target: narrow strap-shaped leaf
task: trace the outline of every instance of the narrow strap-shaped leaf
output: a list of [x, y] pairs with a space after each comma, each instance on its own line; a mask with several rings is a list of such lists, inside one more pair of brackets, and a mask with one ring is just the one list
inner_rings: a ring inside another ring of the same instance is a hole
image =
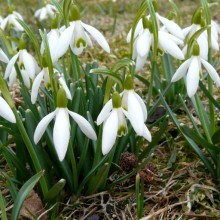
[[37, 183], [43, 175], [43, 171], [40, 171], [40, 172], [36, 174], [27, 181], [26, 182], [21, 188], [18, 193], [13, 207], [12, 212], [11, 220], [17, 220], [19, 215], [20, 210], [25, 199]]
[[8, 218], [7, 217], [5, 203], [4, 196], [3, 198], [2, 194], [0, 190], [0, 203], [1, 217], [2, 220], [7, 220]]
[[53, 185], [53, 186], [47, 193], [44, 199], [47, 203], [48, 202], [56, 198], [58, 194], [59, 194], [64, 187], [66, 183], [66, 180], [64, 179], [60, 179], [57, 183]]

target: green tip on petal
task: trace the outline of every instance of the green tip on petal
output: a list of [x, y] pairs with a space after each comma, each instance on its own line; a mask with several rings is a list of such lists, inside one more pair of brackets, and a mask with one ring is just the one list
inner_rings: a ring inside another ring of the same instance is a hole
[[118, 129], [117, 136], [119, 136], [119, 137], [123, 136], [127, 134], [127, 127], [123, 125], [121, 125]]
[[80, 48], [82, 43], [83, 47], [86, 47], [86, 41], [82, 38], [78, 38], [76, 42], [76, 47], [79, 48]]
[[192, 18], [192, 23], [195, 24], [200, 25], [201, 24], [202, 16], [202, 8], [198, 8], [194, 13], [193, 17]]
[[142, 21], [144, 29], [149, 29], [149, 24], [150, 26], [148, 18], [145, 16], [143, 16], [142, 19]]
[[158, 10], [158, 5], [156, 0], [153, 0], [152, 2], [155, 12], [159, 11]]
[[72, 4], [70, 8], [69, 22], [70, 21], [76, 21], [81, 19], [80, 12], [78, 8], [75, 4]]
[[26, 49], [26, 44], [27, 44], [26, 40], [26, 36], [27, 36], [24, 32], [21, 36], [21, 39], [20, 37], [18, 48], [19, 46], [19, 50]]
[[57, 97], [57, 107], [60, 108], [66, 108], [67, 106], [67, 99], [66, 94], [63, 88], [61, 88], [58, 90]]
[[121, 106], [121, 99], [120, 95], [116, 92], [114, 92], [112, 96], [112, 102], [113, 108], [120, 108]]
[[124, 89], [127, 90], [133, 90], [134, 89], [133, 84], [133, 80], [131, 76], [132, 75], [128, 75], [125, 80], [124, 85]]
[[192, 51], [193, 56], [199, 56], [200, 54], [200, 48], [198, 43], [197, 42], [196, 40], [195, 43], [193, 45], [193, 53]]

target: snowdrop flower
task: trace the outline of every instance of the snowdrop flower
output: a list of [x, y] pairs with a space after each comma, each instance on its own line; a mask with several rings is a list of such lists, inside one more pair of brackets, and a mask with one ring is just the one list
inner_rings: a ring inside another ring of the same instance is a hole
[[9, 29], [10, 27], [17, 31], [24, 31], [23, 27], [20, 24], [17, 20], [18, 19], [23, 20], [22, 16], [18, 13], [18, 12], [14, 11], [12, 12], [5, 18], [1, 21], [0, 25], [1, 29], [5, 30], [8, 26]]
[[19, 47], [20, 49], [17, 54], [14, 55], [10, 60], [7, 65], [5, 72], [4, 78], [7, 79], [9, 78], [9, 86], [12, 86], [14, 83], [16, 79], [17, 74], [14, 66], [17, 61], [18, 66], [20, 70], [22, 79], [23, 79], [24, 83], [27, 88], [30, 88], [30, 80], [33, 80], [36, 74], [39, 70], [39, 68], [35, 59], [30, 53], [29, 54], [25, 48], [25, 42], [22, 36], [21, 38]]
[[150, 133], [148, 129], [144, 123], [147, 118], [147, 112], [146, 107], [144, 103], [138, 94], [134, 92], [133, 87], [133, 82], [131, 76], [127, 76], [125, 83], [125, 89], [121, 95], [122, 99], [118, 93], [114, 93], [111, 100], [109, 100], [103, 108], [99, 115], [97, 119], [97, 126], [104, 122], [103, 126], [102, 145], [102, 153], [105, 155], [110, 151], [114, 144], [116, 140], [117, 136], [127, 135], [127, 127], [126, 118], [129, 120], [137, 135], [142, 136], [150, 142], [151, 142], [152, 138]]
[[[184, 40], [184, 36], [182, 30], [179, 25], [177, 25], [174, 21], [169, 19], [162, 16], [158, 13], [158, 6], [156, 1], [152, 1], [154, 7], [155, 13], [155, 14], [157, 21], [158, 29], [160, 30], [164, 30], [164, 29], [172, 35], [176, 37], [182, 41]], [[135, 29], [134, 38], [136, 38], [144, 29], [143, 22], [145, 22], [141, 19], [147, 19], [150, 20], [150, 15], [145, 17], [144, 18], [140, 19]], [[127, 36], [127, 42], [130, 42], [131, 38], [132, 29], [131, 28]], [[161, 26], [162, 23], [162, 28]]]
[[16, 120], [13, 112], [6, 101], [0, 96], [0, 116], [12, 123], [16, 123]]
[[87, 45], [91, 46], [93, 45], [89, 35], [89, 33], [106, 52], [110, 53], [110, 48], [105, 38], [104, 37], [98, 30], [91, 26], [84, 23], [80, 20], [80, 13], [78, 9], [75, 5], [72, 5], [70, 13], [70, 26], [68, 27], [62, 32], [57, 44], [57, 46], [55, 54], [55, 60], [58, 60], [67, 50], [69, 46], [74, 54], [76, 55], [80, 55], [82, 53], [84, 49]]
[[103, 155], [105, 155], [109, 153], [109, 152], [112, 148], [116, 140], [117, 136], [127, 135], [127, 125], [125, 117], [126, 111], [122, 108], [121, 103], [121, 98], [119, 94], [115, 92], [113, 95], [111, 100], [109, 100], [103, 108], [99, 115], [97, 119], [97, 125], [101, 125], [104, 121], [102, 137], [102, 151]]
[[45, 131], [48, 125], [52, 120], [54, 118], [55, 118], [55, 122], [53, 130], [53, 140], [54, 144], [59, 160], [62, 161], [65, 157], [67, 150], [70, 137], [70, 127], [69, 114], [78, 125], [82, 132], [89, 138], [93, 140], [97, 140], [97, 138], [96, 134], [94, 130], [90, 124], [85, 118], [78, 114], [74, 112], [68, 110], [67, 105], [66, 92], [62, 89], [60, 89], [57, 94], [57, 108], [42, 119], [37, 126], [34, 135], [34, 142], [37, 144], [41, 138]]
[[122, 107], [127, 110], [127, 111], [126, 115], [135, 131], [137, 135], [142, 136], [150, 142], [151, 142], [152, 138], [150, 133], [148, 129], [144, 123], [147, 119], [147, 111], [146, 106], [141, 98], [134, 90], [132, 77], [129, 74], [126, 78], [124, 86], [124, 90], [122, 94]]
[[46, 4], [45, 6], [39, 9], [34, 13], [34, 17], [38, 19], [40, 21], [46, 20], [46, 19], [50, 18], [54, 18], [55, 14], [57, 11], [56, 7], [55, 6], [50, 4]]
[[198, 43], [195, 43], [193, 49], [193, 53], [192, 57], [188, 59], [184, 62], [181, 65], [177, 70], [172, 78], [171, 82], [175, 82], [182, 78], [185, 74], [186, 76], [186, 81], [187, 93], [189, 97], [190, 97], [194, 96], [198, 88], [200, 75], [201, 71], [202, 71], [201, 66], [203, 65], [212, 79], [217, 85], [218, 86], [220, 86], [220, 78], [218, 74], [211, 64], [209, 64], [206, 60], [201, 57]]
[[[150, 48], [153, 44], [154, 40], [154, 37], [152, 31], [152, 25], [145, 16], [142, 20], [144, 29], [139, 33], [134, 42], [133, 48], [133, 59], [136, 60], [136, 70], [140, 70], [144, 65], [146, 61], [146, 59], [150, 50]], [[164, 31], [159, 30], [158, 33], [158, 48], [163, 51], [170, 54], [171, 55], [178, 59], [183, 60], [184, 56], [182, 52], [178, 46], [179, 44], [183, 44], [183, 41], [176, 37]]]
[[[32, 104], [35, 104], [36, 100], [37, 100], [38, 92], [41, 82], [43, 81], [45, 86], [48, 87], [50, 86], [50, 80], [49, 71], [48, 67], [43, 67], [43, 68], [39, 74], [36, 77], [33, 82], [31, 94], [31, 100]], [[67, 98], [71, 100], [72, 98], [70, 91], [65, 81], [63, 76], [57, 71], [59, 70], [54, 69], [54, 74], [58, 79], [58, 81], [61, 86], [64, 90], [66, 94]]]
[[0, 49], [0, 61], [5, 62], [3, 63], [8, 63], [9, 61], [8, 57], [7, 56], [1, 48]]

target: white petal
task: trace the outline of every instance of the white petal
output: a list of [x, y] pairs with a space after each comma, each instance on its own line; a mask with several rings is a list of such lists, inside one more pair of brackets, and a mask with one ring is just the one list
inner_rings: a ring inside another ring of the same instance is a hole
[[41, 120], [37, 126], [34, 134], [34, 140], [35, 144], [37, 144], [41, 138], [45, 131], [48, 125], [55, 116], [56, 112], [57, 111], [54, 111], [50, 113]]
[[26, 71], [27, 70], [20, 70], [21, 75], [24, 83], [27, 88], [30, 88], [30, 79]]
[[[136, 38], [139, 33], [143, 30], [143, 26], [142, 19], [140, 19], [137, 24], [136, 29], [135, 27], [134, 38]], [[131, 28], [127, 36], [127, 42], [128, 44], [131, 40], [132, 29]]]
[[36, 77], [33, 83], [32, 87], [31, 96], [31, 101], [33, 105], [36, 101], [38, 95], [38, 91], [41, 83], [43, 79], [44, 73], [44, 68]]
[[182, 40], [184, 39], [184, 34], [183, 36], [182, 30], [176, 23], [166, 18], [161, 16], [158, 13], [156, 14], [159, 19], [163, 25], [165, 25], [168, 31], [173, 35], [177, 37]]
[[184, 61], [176, 71], [171, 80], [171, 82], [175, 82], [182, 78], [186, 73], [188, 68], [189, 68], [190, 62], [191, 64], [191, 59], [187, 59], [189, 60]]
[[58, 40], [56, 50], [54, 51], [56, 51], [54, 56], [54, 60], [57, 61], [60, 57], [64, 55], [68, 48], [70, 44], [71, 40], [71, 39], [73, 36], [74, 24], [71, 24], [71, 26], [64, 30], [61, 34]]
[[9, 87], [10, 87], [15, 83], [17, 75], [17, 73], [14, 67], [13, 67], [9, 77]]
[[184, 56], [182, 52], [178, 46], [168, 37], [167, 38], [168, 33], [164, 34], [162, 34], [166, 32], [159, 31], [158, 40], [159, 38], [159, 47], [164, 51], [168, 53], [174, 57], [178, 59], [183, 60], [184, 58]]
[[103, 108], [99, 114], [97, 120], [97, 125], [99, 125], [108, 118], [113, 107], [112, 104], [112, 99], [110, 99], [104, 106]]
[[51, 57], [52, 61], [55, 61], [54, 53], [55, 55], [56, 48], [58, 44], [58, 40], [60, 35], [58, 30], [56, 29], [52, 29], [48, 35], [48, 41], [50, 52]]
[[147, 111], [146, 106], [142, 99], [138, 94], [134, 92], [134, 94], [140, 105], [143, 113], [144, 119], [145, 122], [147, 119]]
[[108, 118], [105, 122], [103, 127], [102, 142], [102, 151], [103, 155], [105, 155], [109, 153], [109, 152], [112, 148], [116, 140], [118, 128], [118, 119], [117, 110], [115, 109], [113, 109], [112, 112]]
[[145, 29], [143, 33], [137, 38], [137, 42], [136, 47], [137, 45], [137, 51], [138, 55], [143, 57], [144, 56], [148, 56], [148, 55], [150, 48], [151, 44], [151, 40], [152, 38], [150, 33], [148, 29]]
[[131, 124], [135, 131], [139, 136], [142, 136], [143, 132], [144, 118], [141, 106], [140, 106], [138, 101], [133, 93], [128, 93], [128, 119], [130, 120]]
[[199, 62], [198, 57], [192, 57], [192, 59], [188, 70], [186, 79], [187, 93], [189, 97], [190, 97], [194, 96], [198, 88], [199, 80], [199, 76], [200, 66]]
[[5, 100], [1, 97], [0, 98], [0, 116], [4, 118], [10, 122], [12, 123], [16, 123], [16, 120], [14, 114], [9, 106]]
[[97, 140], [97, 138], [96, 134], [94, 130], [90, 124], [85, 118], [78, 114], [71, 111], [68, 111], [71, 116], [75, 121], [78, 125], [82, 132], [89, 138], [93, 140]]
[[72, 98], [70, 91], [63, 77], [62, 76], [58, 78], [60, 79], [58, 79], [60, 84], [61, 84], [65, 92], [68, 99], [71, 100]]
[[87, 30], [85, 31], [88, 31], [97, 42], [106, 52], [110, 53], [110, 48], [108, 43], [103, 35], [95, 28], [82, 22], [81, 21], [82, 26]]
[[3, 63], [8, 63], [9, 61], [8, 57], [7, 56], [1, 48], [0, 49], [0, 61], [5, 62]]
[[144, 66], [144, 65], [146, 62], [147, 56], [142, 56], [144, 57], [138, 56], [137, 56], [136, 60], [136, 64], [135, 68], [136, 66], [136, 71], [137, 71], [141, 70]]
[[211, 44], [213, 49], [217, 51], [219, 50], [218, 38], [215, 38], [212, 34], [211, 36]]
[[12, 69], [14, 66], [14, 65], [18, 58], [19, 54], [18, 52], [17, 54], [12, 57], [8, 63], [6, 68], [4, 78], [7, 79], [12, 71]]
[[201, 61], [207, 71], [212, 79], [217, 85], [218, 86], [220, 86], [220, 78], [217, 72], [212, 65], [203, 59], [201, 59]]
[[150, 143], [152, 139], [152, 138], [151, 134], [147, 127], [146, 126], [145, 124], [143, 127], [143, 137], [149, 141]]
[[64, 161], [63, 160], [66, 154], [70, 137], [70, 126], [69, 119], [68, 110], [64, 108], [58, 108], [56, 113], [56, 117], [53, 132], [53, 139], [55, 147], [58, 157], [60, 161]]
[[25, 68], [26, 71], [28, 75], [31, 79], [33, 79], [35, 75], [35, 62], [33, 61], [34, 59], [34, 57], [29, 54], [26, 50], [23, 50], [23, 61]]
[[207, 60], [208, 58], [208, 44], [207, 37], [203, 34], [202, 34], [198, 37], [197, 41], [199, 45], [200, 51], [200, 55], [203, 59]]

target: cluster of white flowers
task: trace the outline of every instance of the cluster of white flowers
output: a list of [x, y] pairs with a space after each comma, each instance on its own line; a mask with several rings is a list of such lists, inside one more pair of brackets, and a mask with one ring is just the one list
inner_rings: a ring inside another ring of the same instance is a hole
[[[53, 134], [54, 145], [60, 161], [64, 160], [67, 150], [70, 137], [70, 128], [69, 115], [73, 118], [83, 133], [89, 138], [93, 140], [97, 139], [96, 133], [88, 121], [83, 117], [67, 109], [67, 99], [72, 99], [72, 96], [63, 76], [55, 67], [60, 58], [64, 55], [69, 47], [76, 56], [81, 55], [87, 46], [93, 46], [91, 36], [106, 52], [110, 53], [110, 47], [104, 36], [95, 28], [81, 21], [80, 13], [76, 5], [72, 4], [70, 8], [69, 17], [69, 26], [64, 26], [59, 29], [58, 25], [48, 32], [47, 39], [52, 61], [54, 65], [53, 74], [53, 79], [57, 79], [58, 86], [57, 103], [57, 108], [42, 119], [37, 126], [34, 136], [35, 143], [38, 143], [46, 130], [49, 123], [55, 118]], [[188, 41], [192, 35], [203, 27], [199, 19], [194, 19], [192, 25], [182, 30], [175, 22], [160, 15], [155, 7], [156, 12], [155, 15], [158, 27], [158, 49], [163, 52], [169, 54], [177, 59], [182, 60], [186, 58], [188, 50], [192, 54], [182, 64], [173, 75], [172, 82], [176, 82], [181, 78], [186, 75], [186, 80], [187, 92], [190, 98], [196, 93], [198, 86], [202, 64], [212, 79], [220, 87], [220, 77], [212, 65], [207, 62], [208, 54], [208, 35], [207, 30], [204, 30], [195, 41], [191, 50], [188, 49]], [[127, 118], [138, 136], [142, 136], [150, 142], [152, 138], [150, 133], [145, 124], [147, 117], [147, 110], [145, 104], [138, 94], [134, 91], [132, 78], [129, 74], [125, 79], [124, 91], [120, 94], [114, 93], [111, 100], [108, 101], [100, 113], [97, 119], [97, 126], [103, 123], [102, 146], [102, 152], [105, 156], [112, 149], [117, 137], [127, 134]], [[46, 64], [40, 68], [36, 60], [26, 49], [26, 45], [21, 37], [17, 53], [10, 60], [4, 51], [0, 48], [0, 61], [6, 63], [6, 68], [4, 78], [10, 87], [15, 83], [18, 71], [20, 72], [24, 85], [31, 90], [31, 102], [36, 104], [39, 88], [43, 81], [45, 87], [49, 87], [51, 78], [48, 66]], [[155, 38], [151, 18], [150, 16], [144, 16], [139, 21], [134, 31], [133, 53], [132, 56], [136, 63], [136, 70], [142, 69], [145, 63], [150, 51], [154, 44]], [[5, 18], [0, 18], [0, 27], [4, 30], [12, 28], [16, 31], [24, 31], [17, 19], [23, 20], [21, 15], [17, 12], [13, 11]], [[48, 4], [36, 11], [34, 16], [41, 22], [49, 17], [55, 20], [55, 13], [59, 13], [55, 6]], [[16, 121], [14, 115], [6, 101], [0, 95], [0, 115], [7, 120], [13, 123]], [[211, 23], [211, 45], [214, 50], [219, 50], [218, 37], [220, 29], [217, 23], [213, 21]], [[40, 50], [43, 57], [46, 50], [42, 42]], [[131, 42], [132, 30], [130, 30], [127, 37], [127, 42]]]
[[[154, 5], [156, 13], [155, 13], [157, 21], [158, 27], [158, 49], [162, 51], [169, 54], [175, 58], [183, 61], [186, 57], [188, 49], [188, 44], [190, 37], [202, 28], [202, 18], [201, 10], [197, 11], [194, 15], [192, 25], [183, 29], [182, 29], [172, 20], [170, 20], [160, 15], [157, 11], [157, 6], [154, 0], [155, 5]], [[208, 34], [206, 29], [196, 38], [194, 44], [198, 43], [196, 55], [191, 51], [191, 57], [186, 60], [177, 70], [172, 78], [172, 82], [175, 82], [181, 78], [187, 73], [186, 81], [187, 93], [189, 97], [194, 96], [198, 88], [199, 81], [201, 69], [201, 62], [205, 68], [214, 82], [220, 87], [220, 78], [218, 74], [214, 68], [207, 62], [208, 58]], [[134, 31], [134, 35], [133, 52], [132, 57], [136, 62], [136, 71], [141, 70], [146, 62], [150, 49], [153, 48], [154, 38], [153, 31], [155, 27], [152, 26], [151, 20], [151, 16], [145, 16], [141, 19], [140, 19]], [[220, 32], [220, 28], [216, 21], [211, 20], [211, 48], [217, 51], [219, 50], [218, 37]], [[132, 28], [127, 35], [127, 42], [131, 42]]]

